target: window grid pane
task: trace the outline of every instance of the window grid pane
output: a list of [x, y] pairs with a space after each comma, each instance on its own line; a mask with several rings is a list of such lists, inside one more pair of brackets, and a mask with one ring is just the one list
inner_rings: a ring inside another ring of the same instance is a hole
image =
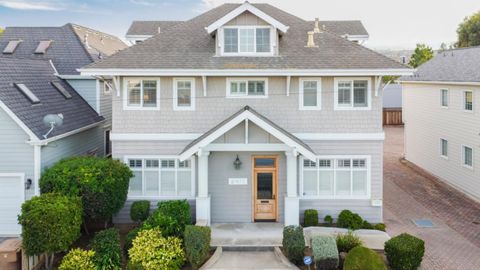
[[341, 105], [346, 106], [351, 105], [351, 89], [352, 87], [351, 82], [340, 82], [338, 85], [338, 104]]
[[245, 53], [250, 53], [255, 51], [255, 45], [254, 47], [255, 39], [255, 33], [254, 29], [239, 29], [239, 30], [240, 50], [238, 51]]
[[259, 28], [261, 29], [256, 29], [256, 51], [259, 52], [270, 52], [271, 48], [270, 43], [270, 29], [266, 28]]
[[473, 167], [473, 149], [469, 147], [465, 147], [465, 146], [463, 147], [464, 151], [464, 165], [471, 167]]
[[151, 80], [146, 80], [142, 82], [143, 88], [143, 107], [156, 107], [157, 103], [157, 81]]
[[141, 81], [136, 80], [134, 81], [128, 81], [127, 85], [128, 93], [128, 100], [127, 104], [130, 106], [140, 106], [141, 104]]
[[304, 81], [303, 84], [303, 106], [307, 107], [309, 106], [314, 107], [318, 106], [317, 101], [318, 96], [317, 98], [318, 93], [317, 92], [318, 82], [316, 81]]
[[192, 87], [192, 83], [189, 81], [178, 81], [177, 84], [177, 106], [182, 107], [190, 107], [191, 105]]
[[472, 111], [473, 109], [473, 92], [465, 92], [465, 110]]
[[447, 157], [448, 155], [448, 141], [444, 139], [441, 139], [441, 154], [442, 156]]
[[441, 90], [441, 106], [446, 107], [448, 107], [449, 103], [448, 105], [448, 90], [443, 89], [445, 90]]
[[224, 52], [229, 53], [237, 53], [238, 51], [238, 29], [231, 28], [228, 28], [224, 29]]
[[368, 82], [366, 81], [354, 81], [354, 107], [368, 107]]

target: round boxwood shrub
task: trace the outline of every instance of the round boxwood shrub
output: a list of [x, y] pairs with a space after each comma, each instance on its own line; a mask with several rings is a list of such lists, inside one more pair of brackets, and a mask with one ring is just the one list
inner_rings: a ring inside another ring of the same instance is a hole
[[96, 234], [92, 242], [91, 248], [95, 253], [94, 259], [95, 263], [100, 270], [116, 270], [121, 269], [121, 261], [122, 257], [121, 252], [119, 231], [115, 228], [111, 228], [99, 232]]
[[363, 224], [363, 220], [358, 214], [354, 213], [349, 210], [344, 210], [340, 212], [340, 213], [337, 220], [337, 226], [341, 228], [347, 228], [352, 230], [356, 230], [361, 228]]
[[318, 226], [318, 211], [315, 209], [306, 209], [304, 213], [304, 226], [307, 227], [314, 226]]
[[377, 224], [376, 224], [373, 226], [375, 230], [386, 231], [386, 227], [384, 223], [379, 223]]
[[173, 270], [181, 268], [185, 260], [185, 254], [182, 245], [181, 238], [173, 237], [163, 238], [159, 228], [153, 228], [155, 229], [142, 230], [133, 241], [133, 245], [129, 252], [131, 263], [141, 265], [146, 270], [171, 269]]
[[185, 230], [184, 237], [184, 241], [186, 257], [190, 263], [193, 270], [198, 269], [205, 261], [209, 255], [211, 235], [211, 229], [208, 227], [201, 226], [187, 225]]
[[347, 255], [344, 262], [343, 270], [387, 270], [387, 268], [381, 257], [374, 251], [365, 247], [359, 246], [352, 249]]
[[314, 258], [315, 264], [317, 270], [324, 270], [337, 269], [339, 265], [339, 255], [334, 236], [326, 235], [315, 235], [312, 239], [311, 246], [312, 244], [312, 253]]
[[45, 267], [51, 270], [53, 263], [55, 252], [65, 251], [79, 238], [82, 221], [82, 206], [80, 198], [76, 197], [72, 197], [56, 194], [43, 194], [34, 197], [23, 204], [21, 213], [18, 218], [19, 223], [22, 227], [23, 248], [27, 255], [40, 255], [46, 253]]
[[283, 238], [282, 242], [283, 250], [287, 258], [294, 263], [298, 264], [302, 262], [304, 254], [305, 246], [305, 240], [302, 226], [286, 226], [283, 231]]
[[392, 238], [385, 243], [385, 252], [390, 266], [395, 270], [412, 270], [417, 269], [420, 265], [422, 261], [424, 254], [425, 248], [424, 241], [418, 238], [408, 234], [404, 233]]
[[46, 193], [53, 192], [71, 196], [80, 196], [82, 200], [85, 219], [107, 221], [123, 207], [127, 197], [128, 188], [130, 179], [133, 175], [129, 168], [120, 161], [107, 158], [90, 157], [82, 156], [62, 160], [44, 172], [40, 180], [40, 186], [42, 193]]
[[347, 232], [349, 233], [343, 234], [338, 234], [336, 237], [336, 241], [337, 247], [339, 252], [348, 252], [352, 249], [358, 246], [362, 245], [362, 240], [351, 231]]
[[189, 203], [185, 200], [173, 200], [169, 201], [163, 201], [158, 203], [158, 207], [147, 220], [143, 224], [142, 228], [147, 229], [156, 228], [160, 228], [163, 236], [170, 236], [183, 237], [186, 225], [191, 225], [191, 212]]
[[86, 270], [98, 270], [97, 266], [95, 265], [94, 261], [95, 251], [87, 251], [79, 249], [72, 249], [63, 259], [58, 269], [61, 270], [79, 270], [77, 269]]
[[327, 215], [324, 217], [324, 221], [327, 226], [331, 226], [333, 223], [333, 219], [331, 215]]
[[133, 221], [138, 222], [142, 222], [146, 220], [149, 217], [150, 213], [150, 202], [146, 200], [142, 201], [137, 201], [133, 202], [130, 211], [130, 216], [132, 220]]

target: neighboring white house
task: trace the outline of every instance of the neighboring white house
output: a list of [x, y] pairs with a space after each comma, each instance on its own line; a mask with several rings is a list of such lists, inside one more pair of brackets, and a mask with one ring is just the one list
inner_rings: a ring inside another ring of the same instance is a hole
[[480, 47], [444, 51], [438, 54], [433, 59], [419, 67], [414, 76], [400, 78], [403, 86], [403, 108], [405, 127], [405, 158], [414, 163], [475, 199], [480, 200]]

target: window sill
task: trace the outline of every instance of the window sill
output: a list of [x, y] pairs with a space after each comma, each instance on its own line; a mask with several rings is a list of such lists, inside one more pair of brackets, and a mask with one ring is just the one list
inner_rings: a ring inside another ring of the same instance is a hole
[[465, 113], [469, 113], [470, 114], [474, 113], [473, 108], [472, 110], [468, 110], [464, 109], [463, 112]]
[[314, 106], [309, 107], [307, 106], [303, 106], [298, 109], [301, 111], [320, 111], [321, 109], [321, 107], [320, 106], [312, 107]]
[[226, 96], [227, 99], [264, 99], [269, 97], [267, 96], [255, 96], [249, 95], [251, 96]]
[[447, 157], [449, 156], [440, 155], [440, 157], [446, 160], [450, 159]]
[[467, 165], [463, 164], [462, 163], [462, 167], [463, 167], [469, 170], [474, 171], [474, 167], [472, 166]]
[[127, 107], [129, 106], [122, 108], [126, 111], [159, 111], [160, 109], [160, 107]]
[[337, 111], [370, 111], [371, 109], [371, 107], [341, 107], [335, 106], [334, 110]]

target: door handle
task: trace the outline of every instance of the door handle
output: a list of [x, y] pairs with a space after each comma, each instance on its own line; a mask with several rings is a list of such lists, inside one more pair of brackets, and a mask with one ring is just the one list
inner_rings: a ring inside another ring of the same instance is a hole
[[269, 201], [261, 201], [261, 203], [269, 203]]

